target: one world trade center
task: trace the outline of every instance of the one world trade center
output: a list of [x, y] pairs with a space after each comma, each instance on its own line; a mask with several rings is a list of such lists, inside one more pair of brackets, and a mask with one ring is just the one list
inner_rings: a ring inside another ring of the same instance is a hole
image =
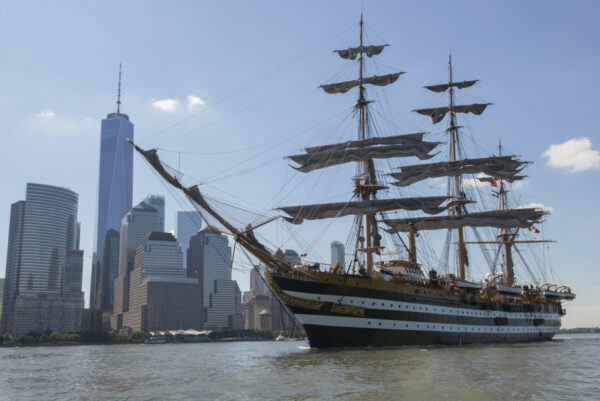
[[121, 98], [121, 69], [119, 69], [119, 79], [117, 105], [116, 113], [110, 113], [101, 122], [100, 157], [98, 197], [97, 226], [91, 284], [90, 305], [92, 309], [100, 309], [108, 314], [112, 312], [114, 281], [118, 274], [119, 234], [122, 219], [132, 206], [133, 172], [133, 147], [125, 140], [134, 138], [134, 126], [127, 115], [120, 112]]

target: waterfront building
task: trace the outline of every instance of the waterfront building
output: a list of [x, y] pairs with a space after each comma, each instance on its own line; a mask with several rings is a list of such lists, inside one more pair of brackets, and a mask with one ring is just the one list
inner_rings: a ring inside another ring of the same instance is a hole
[[[113, 241], [114, 236], [108, 232], [112, 230], [119, 232], [123, 216], [132, 208], [133, 171], [133, 148], [126, 140], [134, 140], [134, 126], [127, 115], [120, 112], [121, 99], [120, 101], [121, 74], [119, 70], [119, 84], [116, 113], [111, 113], [101, 121], [98, 202], [97, 219], [90, 295], [90, 303], [93, 308], [101, 309], [110, 314], [112, 307], [112, 284], [107, 284], [113, 281], [117, 274], [118, 267], [113, 264], [114, 252], [119, 253], [111, 243], [111, 252], [105, 253], [105, 243]], [[103, 264], [105, 257], [111, 260]]]
[[178, 211], [176, 217], [175, 234], [183, 253], [184, 266], [187, 266], [187, 251], [189, 247], [190, 238], [195, 235], [202, 226], [202, 220], [199, 214], [195, 211]]
[[173, 234], [161, 232], [151, 232], [144, 239], [138, 247], [135, 256], [135, 267], [131, 272], [119, 277], [128, 287], [126, 291], [128, 297], [127, 308], [122, 308], [125, 303], [122, 298], [124, 291], [115, 291], [115, 312], [111, 317], [111, 328], [118, 330], [125, 329], [149, 331], [175, 329], [203, 329], [202, 287], [197, 278], [188, 278], [182, 262], [182, 252]]
[[[113, 291], [113, 308], [112, 316], [122, 314], [129, 310], [130, 273], [134, 268], [135, 258], [136, 252], [138, 247], [147, 235], [152, 232], [160, 232], [164, 231], [164, 224], [157, 209], [144, 202], [141, 202], [130, 210], [122, 219], [121, 230], [119, 236], [119, 276], [114, 280]], [[112, 323], [114, 319], [111, 316], [111, 327], [115, 328]]]
[[235, 280], [221, 280], [217, 279], [213, 281], [212, 291], [209, 295], [205, 309], [206, 313], [205, 324], [205, 328], [209, 330], [238, 330], [242, 328], [241, 303], [241, 292]]
[[[82, 261], [83, 255], [74, 253], [78, 240], [78, 224], [77, 220], [78, 194], [68, 189], [42, 184], [27, 183], [26, 200], [12, 204], [8, 239], [5, 290], [3, 308], [2, 331], [18, 335], [33, 331], [40, 332], [48, 328], [57, 331], [70, 330], [78, 325], [71, 320], [78, 313], [77, 306], [70, 302], [65, 303], [64, 291], [69, 294], [76, 292], [77, 276], [74, 272], [78, 262]], [[81, 300], [81, 284], [79, 280], [79, 303]], [[64, 307], [72, 312], [63, 314]]]
[[188, 250], [188, 263], [187, 268], [189, 277], [200, 277], [204, 290], [204, 304], [208, 306], [210, 294], [215, 293], [215, 286], [214, 282], [217, 280], [231, 280], [231, 249], [228, 244], [228, 240], [226, 236], [205, 226], [197, 232], [197, 234], [190, 239], [190, 246]]
[[84, 306], [84, 300], [82, 291], [83, 259], [83, 250], [69, 250], [67, 254], [62, 273], [62, 296], [63, 300], [62, 321], [62, 332], [78, 332], [81, 330], [82, 318], [82, 313]]
[[338, 241], [333, 241], [331, 244], [331, 265], [332, 267], [339, 264], [342, 269], [345, 267], [345, 249], [344, 244]]
[[226, 236], [205, 226], [198, 231], [196, 235], [190, 238], [187, 263], [187, 271], [188, 277], [198, 278], [203, 288], [203, 299], [205, 322], [205, 328], [215, 330], [237, 329], [241, 328], [241, 293], [236, 282], [231, 279], [231, 250]]

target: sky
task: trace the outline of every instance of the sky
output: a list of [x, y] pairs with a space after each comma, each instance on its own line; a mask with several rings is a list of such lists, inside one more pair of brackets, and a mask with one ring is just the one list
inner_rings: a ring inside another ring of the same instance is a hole
[[[118, 65], [123, 64], [122, 108], [135, 125], [135, 141], [146, 147], [158, 147], [164, 160], [186, 173], [187, 183], [200, 183], [205, 194], [262, 212], [279, 206], [312, 202], [349, 200], [354, 166], [305, 174], [293, 171], [283, 157], [311, 146], [355, 138], [357, 124], [350, 118], [356, 95], [325, 95], [317, 85], [355, 78], [357, 63], [340, 59], [331, 50], [357, 45], [359, 13], [364, 9], [367, 44], [390, 44], [381, 55], [367, 61], [367, 73], [380, 74], [405, 71], [397, 83], [385, 89], [369, 89], [376, 118], [383, 121], [377, 134], [391, 135], [426, 130], [432, 140], [444, 140], [446, 121], [436, 125], [410, 110], [446, 104], [446, 95], [427, 92], [420, 87], [447, 81], [447, 57], [451, 50], [456, 79], [481, 79], [475, 87], [457, 93], [457, 102], [493, 102], [483, 115], [462, 117], [466, 153], [479, 157], [495, 152], [501, 139], [504, 154], [516, 154], [533, 163], [525, 172], [529, 176], [512, 190], [513, 206], [539, 204], [552, 212], [540, 226], [543, 238], [558, 241], [541, 254], [554, 279], [577, 292], [577, 301], [566, 305], [565, 327], [600, 325], [600, 276], [597, 256], [600, 189], [600, 136], [597, 125], [600, 86], [599, 3], [593, 1], [421, 2], [394, 1], [212, 2], [205, 1], [40, 2], [4, 0], [0, 17], [0, 109], [3, 114], [0, 150], [4, 184], [0, 204], [0, 260], [5, 261], [10, 205], [24, 198], [27, 181], [72, 188], [79, 194], [79, 219], [82, 224], [81, 246], [86, 256], [83, 288], [87, 295], [96, 221], [100, 120], [115, 110]], [[308, 259], [328, 261], [331, 240], [345, 241], [345, 231], [325, 222], [292, 231], [282, 222], [264, 230], [271, 243], [308, 253]], [[166, 194], [167, 205], [166, 230], [173, 229], [176, 210], [188, 210], [190, 206], [172, 194], [137, 155], [134, 162], [134, 204], [149, 194]], [[237, 256], [234, 276], [243, 290], [248, 288], [247, 265]], [[441, 190], [434, 184], [404, 194], [420, 194]], [[416, 162], [399, 160], [393, 166]], [[4, 276], [4, 263], [0, 263], [0, 277]]]

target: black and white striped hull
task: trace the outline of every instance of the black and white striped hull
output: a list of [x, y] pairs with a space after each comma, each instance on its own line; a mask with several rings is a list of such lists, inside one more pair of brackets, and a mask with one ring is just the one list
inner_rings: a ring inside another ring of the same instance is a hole
[[435, 299], [430, 297], [351, 287], [280, 276], [273, 276], [280, 296], [306, 331], [311, 347], [358, 347], [442, 344], [447, 345], [500, 342], [517, 342], [550, 340], [560, 329], [560, 314], [557, 308], [550, 306], [507, 305], [497, 304], [453, 301]]

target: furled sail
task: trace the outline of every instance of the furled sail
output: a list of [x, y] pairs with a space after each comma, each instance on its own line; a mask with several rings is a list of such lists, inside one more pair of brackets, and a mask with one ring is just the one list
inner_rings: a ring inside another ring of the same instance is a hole
[[385, 211], [402, 209], [407, 210], [422, 210], [426, 213], [431, 214], [436, 214], [446, 210], [445, 206], [439, 205], [447, 199], [446, 195], [436, 197], [401, 198], [393, 199], [369, 200], [307, 205], [283, 207], [279, 208], [291, 217], [285, 219], [291, 223], [298, 224], [302, 223], [304, 219], [312, 220], [316, 219], [335, 218], [350, 215], [362, 215], [373, 214]]
[[455, 229], [465, 227], [487, 227], [510, 228], [516, 227], [527, 228], [538, 222], [545, 213], [543, 210], [532, 208], [517, 209], [490, 211], [474, 213], [463, 215], [447, 215], [449, 216], [420, 217], [400, 219], [389, 219], [383, 220], [390, 228], [385, 230], [390, 233], [403, 232], [408, 232], [410, 224], [413, 224], [416, 230]]
[[446, 84], [433, 85], [429, 86], [425, 86], [425, 88], [431, 91], [439, 93], [444, 92], [449, 88], [452, 87], [456, 87], [460, 89], [467, 88], [472, 86], [477, 82], [480, 80], [471, 80], [473, 81], [468, 81], [454, 82], [450, 84], [446, 83]]
[[[419, 109], [413, 111], [423, 115], [429, 116], [432, 118], [432, 122], [435, 124], [443, 120], [446, 114], [450, 111], [450, 107], [439, 107], [435, 108]], [[461, 105], [455, 106], [451, 109], [455, 112], [462, 113], [472, 113], [477, 115], [481, 115], [483, 113], [487, 106], [493, 103], [483, 103], [481, 104]]]
[[385, 86], [395, 82], [401, 74], [404, 74], [404, 72], [395, 73], [379, 76], [374, 76], [361, 79], [330, 84], [320, 85], [320, 86], [325, 92], [330, 94], [345, 93], [354, 87], [358, 86], [362, 84], [370, 84], [378, 86]]
[[346, 149], [358, 147], [363, 147], [379, 145], [389, 145], [412, 144], [422, 142], [422, 139], [425, 132], [418, 133], [406, 134], [392, 136], [368, 138], [364, 140], [356, 140], [333, 144], [305, 148], [307, 153], [313, 153], [323, 151], [331, 151], [341, 149]]
[[404, 166], [400, 167], [402, 172], [386, 174], [398, 180], [397, 182], [392, 182], [392, 185], [399, 186], [407, 186], [428, 178], [452, 176], [459, 176], [463, 174], [468, 174], [483, 173], [491, 177], [498, 179], [505, 179], [511, 181], [524, 178], [521, 176], [516, 176], [525, 166], [527, 162], [515, 159], [516, 156], [493, 156], [493, 157], [440, 162], [435, 163]]
[[385, 47], [390, 45], [386, 44], [384, 45], [380, 45], [362, 46], [340, 50], [334, 50], [334, 52], [337, 52], [341, 58], [351, 60], [355, 60], [358, 54], [363, 53], [370, 57], [380, 54]]
[[418, 134], [400, 135], [390, 137], [372, 138], [356, 141], [351, 141], [340, 143], [309, 148], [306, 149], [306, 153], [297, 155], [288, 156], [288, 158], [299, 164], [295, 169], [302, 172], [309, 172], [313, 170], [350, 162], [356, 162], [371, 159], [391, 158], [400, 157], [408, 157], [415, 156], [422, 160], [429, 159], [436, 155], [428, 153], [441, 143], [439, 142], [428, 142], [422, 141], [423, 132]]

